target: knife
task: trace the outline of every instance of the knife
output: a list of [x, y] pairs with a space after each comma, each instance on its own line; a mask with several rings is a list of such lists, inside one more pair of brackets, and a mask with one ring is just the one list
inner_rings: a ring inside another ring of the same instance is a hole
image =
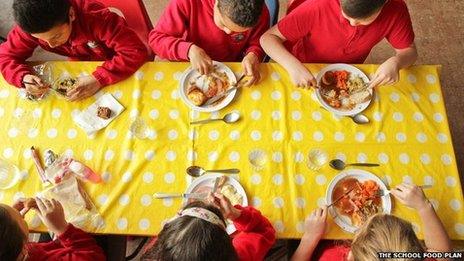
[[242, 86], [237, 85], [245, 78], [245, 74], [242, 74], [242, 75], [236, 83], [232, 85], [234, 87], [230, 88], [224, 92], [213, 97], [208, 100], [203, 106], [207, 106], [213, 104], [217, 101], [226, 96], [233, 91], [236, 90]]
[[206, 193], [155, 193], [154, 192], [153, 197], [158, 199], [173, 198], [178, 198], [195, 199], [202, 200], [206, 198], [208, 194]]
[[346, 192], [341, 196], [334, 201], [329, 205], [326, 207], [328, 208], [332, 206], [346, 196], [352, 191], [355, 189], [353, 188], [351, 189]]

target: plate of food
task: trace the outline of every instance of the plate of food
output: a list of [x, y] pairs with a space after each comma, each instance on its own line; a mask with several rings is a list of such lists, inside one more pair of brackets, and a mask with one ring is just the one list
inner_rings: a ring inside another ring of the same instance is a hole
[[369, 217], [378, 213], [383, 213], [390, 214], [392, 206], [390, 195], [380, 197], [376, 194], [381, 190], [387, 190], [387, 188], [380, 178], [369, 172], [357, 169], [350, 169], [342, 172], [333, 179], [327, 188], [326, 197], [326, 203], [329, 205], [335, 202], [331, 208], [329, 208], [329, 212], [337, 225], [347, 232], [354, 233]]
[[[208, 193], [212, 191], [216, 178], [220, 178], [219, 185], [218, 183], [217, 191], [219, 191], [231, 201], [232, 205], [236, 205], [247, 206], [248, 202], [247, 196], [244, 189], [240, 183], [235, 179], [231, 177], [220, 174], [207, 174], [200, 177], [193, 180], [193, 181], [187, 189], [185, 193]], [[226, 230], [228, 234], [235, 233], [236, 229], [232, 222], [229, 220], [226, 221], [227, 225]], [[189, 203], [191, 199], [184, 199], [184, 204]]]
[[191, 109], [202, 112], [212, 112], [217, 111], [227, 106], [234, 98], [236, 90], [232, 91], [223, 98], [209, 105], [205, 105], [208, 100], [226, 91], [230, 88], [232, 88], [236, 81], [236, 76], [229, 67], [222, 63], [214, 61], [212, 71], [208, 74], [202, 75], [196, 70], [190, 67], [184, 72], [179, 85], [179, 92], [181, 98]]
[[55, 92], [61, 97], [67, 97], [67, 92], [73, 88], [74, 88], [77, 83], [77, 79], [73, 77], [69, 76], [63, 76], [61, 77], [53, 83], [52, 87]]
[[369, 81], [369, 77], [356, 67], [346, 64], [332, 64], [322, 69], [318, 74], [316, 78], [319, 87], [316, 92], [317, 97], [322, 106], [331, 112], [338, 115], [345, 116], [352, 116], [362, 112], [368, 107], [373, 97], [373, 89], [365, 90], [365, 86]]

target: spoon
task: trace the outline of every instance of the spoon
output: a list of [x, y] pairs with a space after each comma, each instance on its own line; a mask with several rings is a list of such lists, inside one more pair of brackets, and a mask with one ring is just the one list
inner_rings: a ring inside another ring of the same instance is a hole
[[344, 167], [351, 166], [356, 166], [373, 167], [380, 166], [379, 164], [373, 163], [355, 163], [347, 164], [343, 161], [339, 159], [334, 159], [329, 162], [329, 164], [332, 168], [338, 170], [342, 170], [346, 168]]
[[[352, 121], [356, 123], [357, 124], [366, 124], [370, 122], [369, 118], [364, 114], [360, 113], [357, 114], [352, 116], [345, 116], [343, 117], [348, 117], [352, 119]], [[319, 107], [323, 109], [327, 111], [328, 111], [325, 107], [321, 106]]]
[[353, 121], [354, 122], [358, 124], [366, 124], [370, 122], [369, 118], [365, 115], [361, 113], [351, 116], [349, 116]]
[[212, 170], [205, 170], [201, 167], [197, 166], [190, 166], [192, 167], [188, 167], [186, 171], [188, 175], [192, 176], [193, 177], [198, 177], [203, 175], [207, 173], [214, 173], [233, 174], [237, 174], [241, 171], [238, 169], [230, 169]]
[[190, 124], [201, 124], [216, 121], [222, 121], [226, 123], [232, 123], [237, 122], [240, 118], [240, 114], [236, 112], [230, 112], [232, 113], [227, 113], [223, 118], [213, 119], [209, 119], [197, 121], [190, 122]]

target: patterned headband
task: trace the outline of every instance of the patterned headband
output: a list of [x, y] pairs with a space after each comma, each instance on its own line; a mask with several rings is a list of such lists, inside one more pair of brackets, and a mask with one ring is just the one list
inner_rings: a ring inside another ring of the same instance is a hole
[[178, 214], [178, 217], [187, 216], [199, 218], [206, 221], [219, 226], [223, 229], [225, 229], [225, 225], [224, 221], [219, 218], [216, 214], [206, 209], [198, 207], [191, 207], [193, 208], [188, 208], [183, 210], [183, 211]]

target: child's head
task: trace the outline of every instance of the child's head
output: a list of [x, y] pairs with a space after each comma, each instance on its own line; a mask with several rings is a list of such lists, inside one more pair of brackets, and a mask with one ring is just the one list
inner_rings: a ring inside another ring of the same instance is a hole
[[214, 206], [206, 204], [202, 202], [196, 201], [189, 204], [182, 209], [175, 218], [165, 224], [162, 230], [159, 234], [153, 249], [144, 256], [153, 260], [188, 260], [192, 261], [197, 260], [237, 260], [237, 256], [229, 236], [225, 230], [225, 221], [219, 209]]
[[48, 43], [50, 47], [54, 48], [67, 42], [71, 33], [71, 23], [75, 18], [75, 14], [69, 0], [14, 0], [13, 7], [14, 16], [15, 20], [22, 30], [30, 34], [35, 37]]
[[380, 13], [384, 4], [389, 0], [340, 0], [342, 11], [343, 16], [349, 21], [352, 26], [364, 25], [368, 25], [372, 23], [376, 19]]
[[214, 9], [214, 20], [216, 25], [227, 34], [230, 34], [234, 32], [242, 32], [246, 31], [255, 26], [258, 22], [262, 12], [264, 3], [264, 0], [217, 0]]
[[0, 203], [0, 242], [2, 242], [0, 245], [0, 260], [17, 260], [21, 255], [23, 251], [25, 243], [27, 242], [28, 228], [26, 223], [18, 211], [11, 207]]
[[423, 252], [424, 250], [412, 227], [411, 223], [392, 215], [382, 214], [378, 214], [371, 217], [357, 233], [354, 238], [351, 245], [351, 260], [374, 260], [378, 259], [377, 254], [380, 251], [403, 252], [409, 251], [416, 252]]

